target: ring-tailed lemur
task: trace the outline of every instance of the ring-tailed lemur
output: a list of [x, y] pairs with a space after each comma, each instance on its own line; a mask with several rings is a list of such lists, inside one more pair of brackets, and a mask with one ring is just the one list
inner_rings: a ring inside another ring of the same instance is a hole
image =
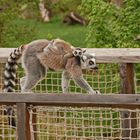
[[[25, 45], [21, 45], [20, 47], [15, 49], [14, 52], [11, 53], [5, 66], [4, 75], [4, 91], [7, 92], [14, 92], [17, 65], [18, 60], [21, 58], [22, 65], [25, 71], [25, 77], [22, 77], [20, 81], [21, 89], [22, 92], [28, 92], [43, 78], [44, 78], [46, 73], [48, 69], [55, 70], [59, 70], [63, 71], [62, 76], [62, 89], [63, 93], [67, 93], [68, 91], [68, 85], [70, 78], [74, 78], [73, 79], [81, 88], [85, 89], [88, 93], [93, 94], [97, 93], [96, 91], [91, 88], [91, 87], [83, 77], [82, 73], [82, 69], [93, 69], [97, 68], [96, 66], [95, 57], [93, 54], [85, 53], [85, 50], [84, 50], [77, 48], [77, 49], [72, 46], [68, 43], [63, 40], [57, 39], [55, 39], [51, 41], [49, 41], [45, 39], [40, 39], [42, 40], [37, 40]], [[12, 115], [13, 117], [14, 112], [12, 108], [8, 106], [7, 110], [7, 114]], [[9, 118], [9, 123], [13, 126], [15, 126], [15, 122], [14, 118], [10, 119], [10, 116]]]
[[17, 66], [17, 62], [20, 58], [21, 56], [22, 61], [22, 65], [25, 71], [26, 76], [20, 79], [22, 92], [29, 92], [45, 75], [48, 69], [54, 70], [56, 71], [60, 70], [63, 71], [62, 76], [62, 91], [65, 93], [69, 92], [68, 91], [68, 82], [70, 78], [74, 79], [74, 80], [81, 88], [85, 89], [88, 93], [92, 94], [96, 93], [90, 86], [83, 77], [82, 73], [82, 69], [92, 69], [96, 68], [96, 64], [95, 60], [94, 55], [86, 53], [85, 54], [85, 50], [83, 51], [79, 49], [76, 50], [71, 44], [59, 39], [54, 39], [53, 41], [49, 41], [45, 39], [41, 39], [43, 40], [37, 40], [25, 45], [20, 46], [19, 48], [15, 49], [15, 51], [11, 53], [9, 57], [5, 67], [4, 78], [4, 91], [9, 92], [13, 92], [14, 90], [16, 74], [15, 74]]

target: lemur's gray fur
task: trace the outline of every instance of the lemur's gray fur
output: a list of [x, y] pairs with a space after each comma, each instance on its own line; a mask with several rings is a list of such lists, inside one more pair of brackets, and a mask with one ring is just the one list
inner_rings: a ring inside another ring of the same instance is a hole
[[21, 91], [24, 92], [30, 92], [31, 89], [43, 78], [44, 78], [46, 73], [48, 69], [59, 71], [59, 70], [63, 71], [62, 76], [62, 89], [63, 93], [67, 93], [68, 91], [68, 82], [71, 77], [81, 88], [85, 89], [88, 93], [92, 94], [96, 93], [85, 80], [83, 77], [82, 73], [82, 69], [91, 69], [96, 68], [96, 64], [94, 56], [90, 54], [85, 53], [85, 50], [76, 49], [68, 43], [63, 40], [57, 39], [55, 39], [51, 41], [49, 41], [45, 39], [40, 39], [42, 40], [37, 40], [25, 45], [20, 46], [19, 48], [15, 49], [15, 51], [11, 53], [10, 57], [9, 57], [5, 67], [4, 78], [4, 91], [8, 92], [12, 92], [14, 91], [15, 81], [15, 75], [17, 64], [17, 62], [21, 56], [22, 61], [22, 65], [25, 71], [26, 76], [22, 78], [21, 79]]

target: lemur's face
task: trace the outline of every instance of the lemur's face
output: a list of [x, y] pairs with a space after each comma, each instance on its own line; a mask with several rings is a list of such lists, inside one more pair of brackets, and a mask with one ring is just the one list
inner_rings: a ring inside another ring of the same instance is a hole
[[76, 56], [82, 57], [86, 51], [86, 50], [79, 48], [75, 48], [73, 52], [73, 55]]
[[95, 69], [99, 69], [98, 68], [96, 64], [96, 62], [95, 55], [93, 54], [86, 54], [88, 53], [84, 54], [81, 58], [81, 63], [82, 69], [93, 69], [91, 70]]

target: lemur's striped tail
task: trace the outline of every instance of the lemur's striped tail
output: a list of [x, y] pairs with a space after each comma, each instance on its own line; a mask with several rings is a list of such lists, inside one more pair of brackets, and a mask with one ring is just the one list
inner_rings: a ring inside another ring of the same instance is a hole
[[[24, 49], [24, 46], [23, 45], [21, 46], [18, 48], [17, 48], [12, 52], [11, 53], [6, 63], [4, 73], [4, 86], [3, 88], [4, 92], [13, 92], [15, 91], [14, 87], [15, 89], [16, 72], [17, 68], [17, 62], [20, 58]], [[14, 127], [16, 127], [16, 121], [14, 115], [15, 117], [15, 112], [12, 106], [7, 106], [6, 110], [5, 114], [6, 112], [6, 115], [8, 115], [9, 126], [10, 125]]]
[[22, 54], [24, 46], [22, 45], [18, 48], [17, 48], [12, 52], [11, 53], [6, 63], [4, 73], [4, 86], [3, 88], [4, 92], [13, 92], [15, 91], [14, 87], [15, 88], [16, 72], [17, 68], [17, 62], [20, 58]]

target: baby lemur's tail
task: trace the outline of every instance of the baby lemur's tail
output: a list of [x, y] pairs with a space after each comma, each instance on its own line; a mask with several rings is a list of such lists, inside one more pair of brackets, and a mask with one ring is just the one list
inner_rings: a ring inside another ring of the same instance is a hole
[[[19, 48], [17, 48], [12, 52], [11, 53], [5, 65], [4, 74], [4, 86], [3, 88], [4, 92], [14, 92], [15, 90], [15, 86], [16, 74], [17, 66], [17, 62], [20, 58], [22, 54], [24, 47], [22, 44]], [[12, 107], [10, 106], [9, 105], [6, 109], [6, 115], [10, 116], [9, 118], [8, 116], [9, 124], [9, 125], [16, 126], [16, 123], [14, 115], [15, 113]]]
[[17, 62], [20, 58], [22, 54], [24, 46], [22, 45], [18, 48], [17, 48], [12, 52], [11, 53], [6, 63], [4, 71], [4, 88], [3, 86], [4, 92], [13, 92], [16, 90], [14, 89], [15, 87], [16, 71], [17, 69]]

